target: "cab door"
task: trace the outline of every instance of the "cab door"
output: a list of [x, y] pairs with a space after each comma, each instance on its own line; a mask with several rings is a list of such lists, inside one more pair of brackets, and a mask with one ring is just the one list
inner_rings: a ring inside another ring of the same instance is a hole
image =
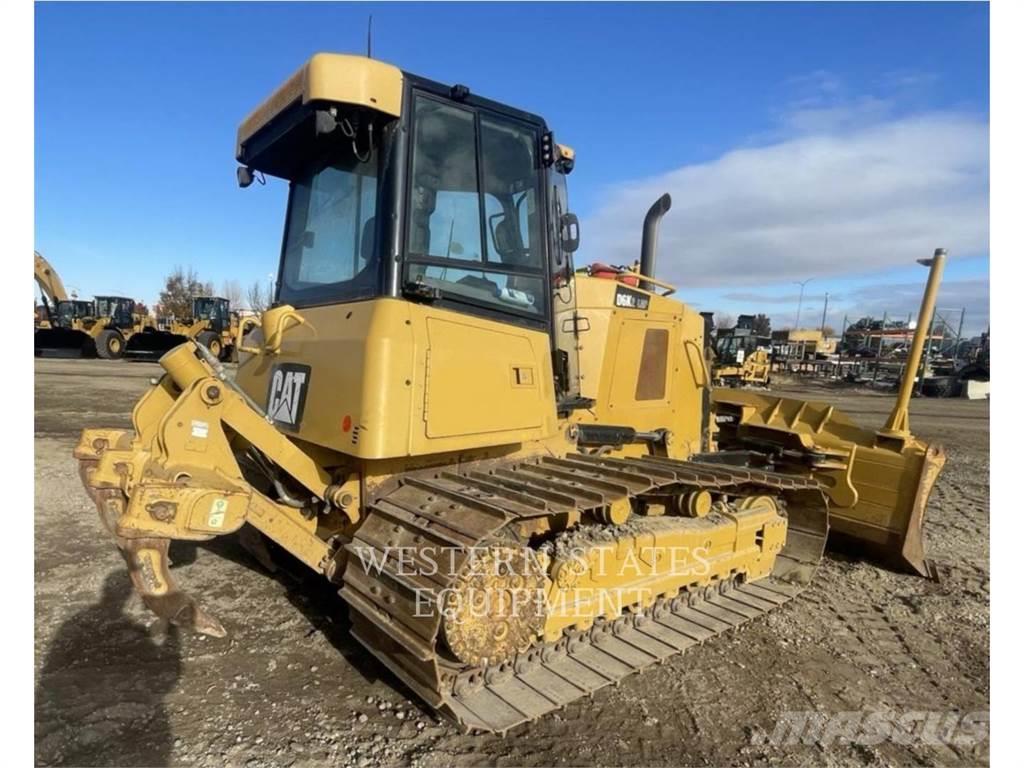
[[578, 243], [578, 232], [573, 232], [575, 218], [569, 214], [568, 193], [565, 173], [556, 163], [547, 170], [546, 177], [548, 208], [548, 229], [553, 311], [553, 352], [556, 396], [562, 410], [580, 402], [581, 389], [580, 347], [582, 334], [587, 330], [587, 323], [577, 312], [576, 290], [573, 273], [572, 253]]

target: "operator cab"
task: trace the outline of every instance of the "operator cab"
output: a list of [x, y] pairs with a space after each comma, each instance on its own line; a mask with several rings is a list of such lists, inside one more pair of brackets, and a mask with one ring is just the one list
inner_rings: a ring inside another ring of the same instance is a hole
[[[241, 125], [237, 153], [240, 183], [245, 187], [262, 172], [288, 180], [290, 190], [275, 302], [299, 309], [385, 297], [409, 300], [546, 332], [555, 340], [553, 309], [564, 309], [565, 294], [557, 308], [555, 296], [572, 278], [571, 252], [578, 246], [577, 219], [568, 213], [565, 177], [573, 167], [572, 151], [556, 144], [542, 117], [473, 95], [464, 85], [448, 86], [406, 73], [382, 62], [356, 56], [317, 54]], [[557, 360], [573, 350], [552, 350]]]
[[119, 296], [95, 296], [96, 318], [110, 318], [109, 327], [120, 329], [130, 328], [134, 325], [133, 312], [135, 303], [133, 299]]
[[209, 330], [219, 333], [230, 327], [230, 304], [228, 299], [217, 297], [196, 297], [193, 302], [193, 320], [197, 321], [204, 320], [209, 322]]
[[56, 316], [54, 326], [61, 328], [71, 328], [76, 321], [84, 321], [96, 317], [94, 302], [85, 300], [64, 300], [56, 303]]

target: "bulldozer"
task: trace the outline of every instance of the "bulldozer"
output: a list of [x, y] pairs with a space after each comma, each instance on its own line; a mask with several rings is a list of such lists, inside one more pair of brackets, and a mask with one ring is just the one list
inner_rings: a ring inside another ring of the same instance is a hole
[[741, 387], [769, 387], [771, 382], [771, 338], [757, 337], [750, 328], [737, 327], [728, 329], [722, 329], [716, 332], [712, 351], [712, 383], [716, 386]]
[[[169, 544], [176, 540], [203, 542], [236, 532], [259, 557], [286, 557], [334, 585], [349, 610], [352, 636], [424, 702], [470, 731], [504, 733], [787, 604], [811, 581], [828, 540], [911, 573], [929, 574], [921, 533], [927, 501], [944, 453], [911, 435], [907, 406], [923, 339], [915, 338], [908, 373], [886, 425], [862, 428], [831, 405], [713, 387], [704, 352], [704, 319], [656, 275], [657, 227], [672, 204], [667, 194], [655, 202], [644, 219], [639, 272], [573, 269], [581, 227], [569, 208], [566, 182], [576, 157], [537, 115], [360, 55], [316, 54], [242, 121], [237, 138], [238, 182], [244, 188], [263, 175], [286, 180], [289, 191], [275, 300], [247, 341], [234, 378], [204, 346], [188, 340], [160, 358], [165, 372], [134, 407], [131, 429], [86, 428], [74, 452], [84, 484], [147, 606], [165, 621], [219, 638], [228, 631], [169, 571]], [[934, 255], [918, 328], [927, 328], [946, 253]]]
[[130, 357], [150, 357], [164, 353], [188, 340], [193, 340], [207, 348], [216, 358], [226, 361], [237, 361], [237, 341], [259, 323], [254, 317], [243, 317], [231, 310], [229, 300], [221, 297], [194, 297], [192, 305], [192, 315], [186, 318], [173, 318], [163, 327], [154, 327], [150, 331], [135, 338], [127, 351]]

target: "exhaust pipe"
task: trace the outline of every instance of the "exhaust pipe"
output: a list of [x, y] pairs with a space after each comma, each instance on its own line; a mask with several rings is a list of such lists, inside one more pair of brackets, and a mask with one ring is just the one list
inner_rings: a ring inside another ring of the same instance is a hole
[[714, 313], [713, 311], [703, 311], [699, 313], [703, 320], [704, 344], [705, 348], [711, 345], [711, 340], [715, 325], [713, 317]]
[[[671, 208], [671, 196], [667, 193], [661, 196], [650, 208], [645, 216], [642, 237], [640, 267], [640, 273], [645, 276], [655, 277], [657, 238], [658, 230], [661, 219]], [[654, 290], [653, 284], [642, 281], [640, 286], [647, 290]]]

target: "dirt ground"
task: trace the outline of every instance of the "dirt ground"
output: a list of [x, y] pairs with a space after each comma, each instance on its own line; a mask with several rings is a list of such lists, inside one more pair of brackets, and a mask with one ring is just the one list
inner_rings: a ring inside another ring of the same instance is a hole
[[[916, 399], [911, 408], [915, 433], [946, 444], [949, 460], [933, 495], [925, 527], [929, 551], [944, 575], [938, 584], [830, 554], [813, 586], [794, 602], [770, 614], [505, 737], [464, 735], [419, 704], [347, 634], [346, 607], [331, 589], [262, 571], [230, 537], [193, 550], [173, 550], [177, 578], [220, 618], [230, 633], [223, 641], [169, 630], [155, 621], [132, 592], [121, 560], [80, 484], [71, 451], [83, 426], [128, 426], [132, 406], [159, 368], [154, 364], [73, 360], [37, 360], [35, 386], [35, 525], [36, 759], [39, 764], [92, 765], [280, 766], [328, 763], [335, 765], [797, 765], [988, 764], [988, 737], [973, 745], [908, 743], [762, 744], [784, 712], [844, 713], [854, 711], [987, 713], [989, 706], [989, 403]], [[891, 400], [873, 393], [818, 389], [812, 397], [833, 401], [865, 425], [881, 425]]]

